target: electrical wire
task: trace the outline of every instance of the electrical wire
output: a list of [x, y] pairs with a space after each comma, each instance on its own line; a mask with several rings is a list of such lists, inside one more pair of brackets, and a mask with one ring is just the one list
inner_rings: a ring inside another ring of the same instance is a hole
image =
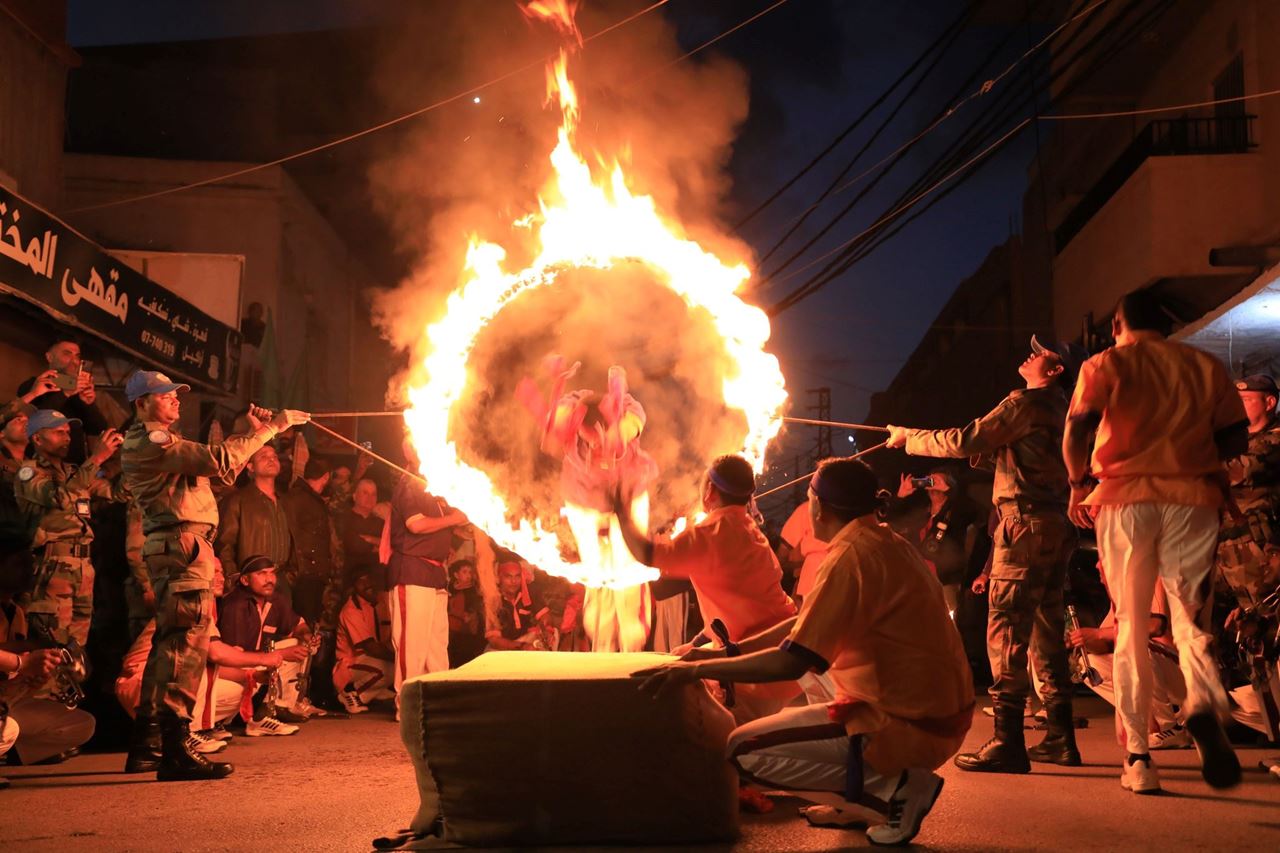
[[[364, 129], [298, 152], [205, 179], [152, 192], [72, 209], [67, 213], [79, 213], [112, 208], [165, 196], [218, 183], [270, 168], [328, 150], [419, 117], [448, 105], [467, 98], [533, 69], [545, 66], [556, 54], [548, 55], [484, 82], [415, 110]], [[648, 6], [586, 37], [581, 41], [585, 45], [646, 15], [668, 4], [672, 0], [657, 0]], [[704, 44], [676, 60], [677, 63], [708, 45]], [[759, 17], [787, 0], [781, 0], [775, 6], [754, 17]], [[726, 34], [722, 34], [711, 41], [717, 41]]]
[[1087, 119], [1101, 119], [1140, 116], [1202, 108], [1226, 104], [1258, 100], [1280, 95], [1280, 88], [1246, 95], [1177, 105], [1111, 112], [1070, 114], [1053, 114], [1040, 116], [1040, 121], [1057, 121]]
[[[868, 237], [868, 243], [845, 249], [843, 258], [832, 261], [826, 268], [796, 288], [772, 307], [771, 314], [775, 315], [797, 303], [839, 276], [864, 257], [959, 186], [963, 181], [950, 185], [909, 217], [890, 228], [884, 227], [902, 211], [897, 208], [844, 246]], [[1071, 91], [1119, 51], [1128, 45], [1141, 29], [1169, 9], [1170, 0], [1149, 9], [1125, 30], [1109, 45], [1095, 52], [1094, 45], [1112, 33], [1122, 20], [1141, 6], [1141, 0], [1134, 0], [1096, 33], [1065, 62], [1056, 68], [1042, 88], [1047, 88], [1092, 51], [1094, 55], [1090, 66], [1066, 84], [1063, 91]], [[986, 128], [974, 134], [981, 117], [965, 133], [976, 141], [987, 133]], [[1002, 116], [1020, 110], [1027, 102], [1026, 96], [1004, 111]], [[955, 163], [954, 157], [948, 162], [944, 156], [925, 175], [937, 175], [937, 165]], [[1083, 27], [1073, 32], [1061, 49], [1064, 49], [1084, 31]], [[1003, 119], [999, 115], [986, 123], [986, 127], [996, 127]], [[1092, 6], [1071, 17], [1077, 19], [1096, 7]], [[1034, 52], [1041, 45], [1036, 45], [1028, 53]], [[936, 182], [926, 193], [937, 188]], [[1029, 123], [1030, 118], [1017, 129]], [[963, 151], [954, 156], [963, 156]]]

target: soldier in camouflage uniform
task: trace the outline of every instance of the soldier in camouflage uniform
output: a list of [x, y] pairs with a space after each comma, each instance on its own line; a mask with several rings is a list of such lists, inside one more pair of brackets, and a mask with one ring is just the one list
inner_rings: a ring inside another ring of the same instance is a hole
[[71, 426], [78, 422], [55, 410], [41, 409], [28, 417], [27, 434], [34, 446], [34, 455], [16, 473], [15, 502], [35, 533], [31, 546], [38, 560], [34, 585], [22, 602], [32, 637], [62, 645], [74, 640], [83, 647], [87, 642], [93, 604], [94, 569], [90, 560], [90, 544], [94, 538], [90, 520], [90, 499], [125, 500], [118, 482], [113, 483], [99, 476], [100, 468], [119, 448], [123, 439], [115, 430], [107, 429], [98, 438], [87, 460], [77, 467], [65, 462], [71, 447]]
[[1249, 420], [1248, 453], [1227, 462], [1232, 496], [1243, 517], [1225, 515], [1220, 529], [1217, 562], [1219, 571], [1242, 607], [1248, 607], [1275, 589], [1280, 580], [1280, 506], [1280, 425], [1275, 412], [1280, 393], [1273, 378], [1266, 375], [1253, 375], [1236, 383]]
[[1275, 618], [1255, 613], [1255, 607], [1280, 587], [1280, 421], [1276, 413], [1280, 390], [1270, 375], [1251, 375], [1236, 383], [1248, 420], [1248, 452], [1227, 462], [1232, 498], [1240, 513], [1224, 512], [1220, 528], [1216, 564], [1220, 579], [1229, 589], [1239, 610], [1228, 619], [1228, 639], [1244, 638], [1239, 653], [1248, 662], [1242, 675], [1248, 678], [1271, 738], [1280, 737], [1280, 673], [1264, 638], [1276, 636]]
[[[989, 585], [988, 652], [994, 681], [991, 689], [995, 718], [995, 735], [975, 753], [958, 754], [954, 764], [967, 771], [1029, 773], [1030, 759], [1075, 767], [1082, 762], [1074, 738], [1069, 661], [1064, 639], [1066, 569], [1077, 535], [1066, 514], [1070, 488], [1061, 450], [1069, 390], [1085, 354], [1071, 344], [1044, 345], [1033, 336], [1030, 357], [1018, 368], [1027, 388], [1015, 390], [991, 412], [962, 429], [916, 430], [889, 425], [888, 447], [902, 447], [911, 455], [957, 458], [978, 457], [974, 462], [995, 461], [993, 499], [1001, 521], [993, 536], [993, 557]], [[1022, 719], [1029, 691], [1028, 653], [1043, 681], [1048, 730], [1042, 744], [1026, 749]]]
[[231, 482], [253, 453], [284, 430], [308, 420], [307, 414], [286, 410], [274, 415], [263, 409], [250, 407], [251, 434], [227, 437], [221, 444], [212, 446], [182, 439], [173, 429], [181, 414], [178, 393], [190, 388], [154, 371], [138, 371], [127, 380], [126, 395], [134, 407], [138, 420], [125, 436], [122, 460], [125, 483], [143, 511], [143, 556], [156, 598], [156, 631], [143, 678], [142, 695], [125, 772], [142, 772], [155, 769], [159, 780], [223, 778], [233, 772], [230, 764], [214, 762], [193, 751], [189, 731], [197, 687], [207, 659], [210, 633], [215, 621], [212, 585], [215, 568], [212, 540], [219, 519], [209, 477]]
[[48, 371], [35, 378], [29, 391], [0, 407], [0, 542], [28, 547], [34, 534], [22, 512], [18, 509], [15, 494], [16, 474], [26, 459], [29, 440], [26, 433], [27, 417], [37, 410], [31, 401], [58, 388], [51, 378], [57, 371]]

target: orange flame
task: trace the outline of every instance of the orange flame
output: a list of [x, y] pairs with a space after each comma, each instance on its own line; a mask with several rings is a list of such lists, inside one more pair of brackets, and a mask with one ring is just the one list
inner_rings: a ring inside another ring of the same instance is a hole
[[[759, 470], [768, 445], [779, 429], [787, 394], [777, 359], [764, 349], [770, 335], [768, 316], [736, 295], [751, 275], [745, 263], [723, 261], [686, 236], [682, 227], [659, 212], [651, 197], [633, 193], [623, 169], [615, 163], [606, 179], [597, 180], [573, 144], [580, 104], [568, 71], [569, 55], [563, 49], [547, 71], [548, 99], [556, 98], [563, 117], [550, 158], [554, 175], [539, 196], [539, 211], [512, 224], [536, 237], [536, 258], [522, 270], [505, 269], [506, 250], [472, 235], [459, 287], [447, 298], [445, 316], [425, 329], [424, 382], [409, 386], [406, 425], [434, 490], [467, 513], [471, 521], [498, 542], [546, 571], [597, 588], [623, 589], [656, 578], [656, 571], [633, 561], [622, 545], [615, 520], [570, 504], [560, 514], [578, 542], [579, 561], [571, 562], [562, 555], [558, 536], [535, 519], [515, 518], [487, 475], [462, 460], [448, 428], [451, 412], [472, 386], [467, 362], [478, 335], [505, 306], [526, 291], [554, 285], [559, 272], [571, 267], [605, 269], [621, 262], [641, 260], [691, 309], [704, 309], [710, 316], [732, 366], [721, 385], [725, 405], [743, 415], [748, 426], [740, 450]], [[581, 40], [573, 19], [577, 0], [535, 0], [522, 7], [531, 18], [551, 22], [561, 32]], [[647, 495], [641, 495], [631, 509], [641, 524], [647, 519]]]

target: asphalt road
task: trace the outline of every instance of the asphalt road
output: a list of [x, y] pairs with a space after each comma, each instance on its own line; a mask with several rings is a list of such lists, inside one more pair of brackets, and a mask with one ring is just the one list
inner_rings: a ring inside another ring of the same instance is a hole
[[[121, 773], [122, 754], [85, 754], [58, 766], [0, 768], [14, 785], [0, 794], [0, 849], [14, 851], [368, 851], [370, 839], [405, 825], [417, 802], [412, 772], [389, 714], [375, 712], [348, 720], [314, 720], [291, 738], [238, 739], [222, 754], [237, 764], [234, 776], [215, 783], [159, 783]], [[946, 788], [917, 839], [918, 848], [942, 850], [1280, 850], [1280, 780], [1256, 768], [1259, 760], [1280, 750], [1241, 749], [1245, 784], [1227, 793], [1212, 792], [1200, 779], [1194, 750], [1157, 753], [1166, 794], [1158, 797], [1135, 797], [1118, 787], [1119, 754], [1105, 708], [1090, 705], [1091, 727], [1079, 733], [1087, 766], [1072, 769], [1040, 766], [1029, 776], [970, 775], [945, 766]], [[741, 851], [800, 851], [849, 849], [869, 846], [861, 832], [811, 828], [796, 813], [798, 801], [780, 798], [772, 815], [744, 817], [742, 837], [735, 845], [705, 849]], [[981, 717], [968, 739], [972, 747], [988, 736], [989, 719]]]

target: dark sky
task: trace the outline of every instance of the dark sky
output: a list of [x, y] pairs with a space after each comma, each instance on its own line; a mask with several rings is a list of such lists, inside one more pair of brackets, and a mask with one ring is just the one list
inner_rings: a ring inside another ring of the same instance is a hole
[[[1017, 224], [1033, 143], [1029, 131], [1008, 145], [971, 180], [838, 281], [774, 320], [774, 342], [794, 398], [803, 405], [804, 389], [820, 385], [832, 386], [835, 417], [855, 421], [865, 416], [870, 393], [887, 385], [956, 286]], [[751, 75], [752, 112], [734, 153], [734, 205], [744, 213], [778, 187], [884, 90], [959, 11], [966, 0], [792, 0], [788, 4], [712, 47], [742, 62]], [[185, 0], [180, 4], [163, 0], [69, 0], [69, 40], [76, 45], [144, 42], [320, 29], [376, 23], [393, 16], [403, 0]], [[985, 60], [1001, 67], [1044, 33], [1043, 25], [1029, 30], [1012, 14], [1007, 21], [986, 22], [966, 29], [946, 61], [912, 99], [854, 172], [874, 163], [921, 129], [962, 78]], [[855, 235], [885, 212], [895, 196], [982, 106], [976, 102], [937, 129], [809, 257]], [[883, 109], [805, 180], [743, 229], [742, 235], [760, 252], [766, 250], [870, 133]], [[768, 0], [675, 0], [662, 11], [678, 25], [681, 43], [689, 48], [768, 5]], [[993, 58], [992, 49], [1012, 27], [1017, 34], [1002, 55]], [[758, 300], [766, 304], [787, 290], [785, 285], [766, 290]], [[1026, 87], [1028, 80], [1019, 71], [1001, 85]], [[830, 215], [824, 206], [809, 221], [822, 224]], [[849, 191], [832, 203], [833, 207], [854, 195]], [[804, 431], [795, 438], [802, 444], [812, 436]]]

